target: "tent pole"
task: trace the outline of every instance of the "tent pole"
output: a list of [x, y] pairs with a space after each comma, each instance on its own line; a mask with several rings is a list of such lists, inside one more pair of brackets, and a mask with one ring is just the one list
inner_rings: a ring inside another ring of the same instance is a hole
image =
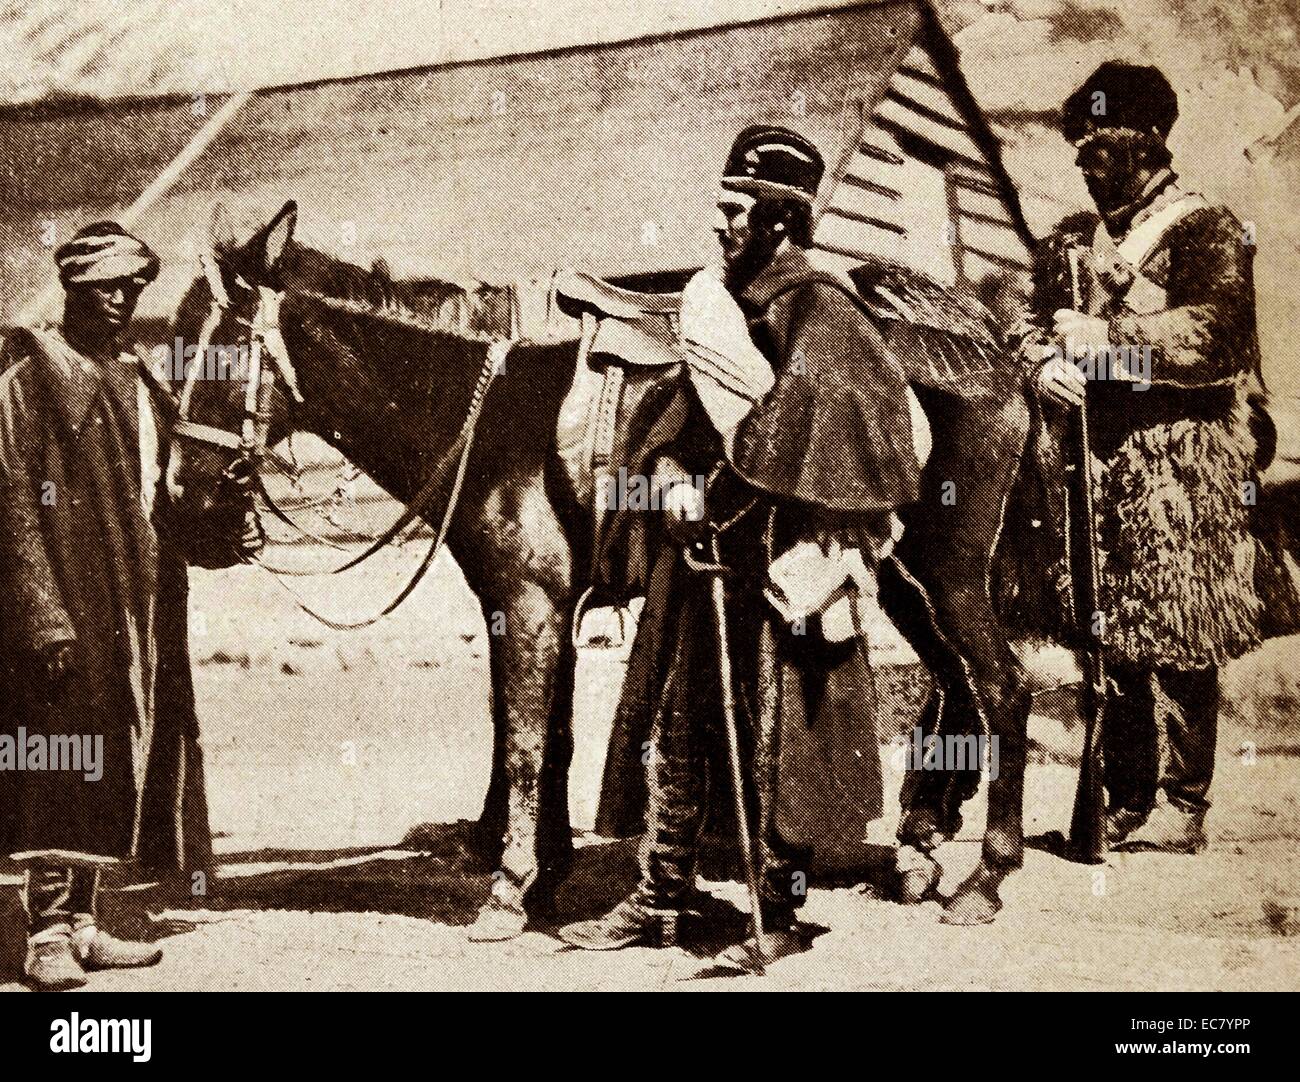
[[[184, 148], [116, 220], [128, 230], [167, 192], [180, 176], [207, 148], [252, 96], [251, 90], [234, 93], [198, 132]], [[50, 283], [21, 309], [14, 321], [18, 325], [26, 325], [45, 316], [60, 293], [56, 283]]]

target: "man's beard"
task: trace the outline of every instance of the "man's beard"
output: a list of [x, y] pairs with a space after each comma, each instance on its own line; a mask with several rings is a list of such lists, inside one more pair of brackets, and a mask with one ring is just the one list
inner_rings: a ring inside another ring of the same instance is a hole
[[1123, 208], [1137, 198], [1139, 186], [1135, 182], [1135, 176], [1130, 173], [1121, 173], [1117, 169], [1116, 173], [1103, 179], [1087, 179], [1085, 182], [1097, 208], [1105, 216]]
[[1102, 136], [1109, 151], [1110, 163], [1101, 176], [1085, 177], [1085, 183], [1096, 206], [1104, 217], [1121, 216], [1141, 197], [1143, 189], [1149, 179], [1168, 159], [1167, 155], [1159, 156], [1164, 145], [1150, 135], [1135, 133], [1124, 135], [1117, 131], [1109, 137]]
[[724, 272], [724, 283], [730, 292], [737, 294], [752, 282], [771, 260], [783, 236], [768, 229], [763, 229], [752, 232], [745, 246], [726, 265]]

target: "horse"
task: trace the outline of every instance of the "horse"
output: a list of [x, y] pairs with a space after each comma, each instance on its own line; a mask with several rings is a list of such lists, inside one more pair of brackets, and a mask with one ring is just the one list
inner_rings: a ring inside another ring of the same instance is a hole
[[[340, 451], [401, 503], [420, 502], [420, 516], [439, 521], [421, 498], [431, 471], [452, 446], [469, 410], [481, 405], [454, 514], [446, 524], [446, 542], [494, 631], [489, 638], [494, 747], [490, 783], [474, 838], [495, 868], [492, 893], [469, 932], [472, 938], [509, 938], [548, 905], [573, 856], [566, 797], [576, 653], [570, 632], [593, 546], [594, 512], [580, 501], [557, 449], [557, 419], [579, 362], [577, 342], [515, 342], [503, 375], [482, 388], [483, 335], [466, 335], [460, 287], [433, 281], [403, 281], [339, 260], [294, 241], [297, 207], [292, 200], [242, 245], [215, 224], [207, 273], [196, 276], [179, 305], [170, 340], [247, 347], [256, 337], [285, 372], [262, 413], [264, 447], [297, 430], [313, 432]], [[881, 573], [881, 602], [937, 679], [926, 723], [954, 731], [987, 728], [1000, 742], [1000, 771], [990, 781], [988, 827], [979, 866], [944, 905], [945, 922], [988, 923], [999, 909], [998, 884], [1023, 861], [1021, 811], [1029, 700], [1027, 681], [993, 607], [990, 568], [1012, 488], [1025, 455], [1031, 412], [1016, 366], [1004, 363], [976, 395], [917, 385], [936, 448], [923, 470], [923, 501], [910, 511], [898, 548]], [[249, 420], [250, 398], [244, 381], [191, 380], [181, 394], [189, 426], [172, 440], [166, 476], [168, 492], [181, 505], [201, 506], [212, 500], [231, 459], [231, 440], [204, 438], [214, 431], [232, 433]], [[900, 896], [907, 902], [928, 896], [939, 875], [932, 848], [953, 829], [953, 786], [913, 785], [900, 837], [911, 860], [900, 872]], [[258, 337], [269, 306], [278, 309], [278, 331]]]

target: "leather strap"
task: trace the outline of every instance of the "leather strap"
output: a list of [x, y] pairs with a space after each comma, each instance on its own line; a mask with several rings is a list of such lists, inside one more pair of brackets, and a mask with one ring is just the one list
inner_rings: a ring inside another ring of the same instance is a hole
[[[1202, 197], [1190, 192], [1153, 214], [1147, 219], [1130, 230], [1123, 240], [1116, 245], [1117, 252], [1130, 266], [1140, 269], [1149, 259], [1159, 245], [1170, 228], [1187, 215], [1208, 205]], [[1101, 228], [1106, 229], [1103, 222]]]
[[230, 450], [240, 450], [244, 444], [241, 435], [224, 429], [187, 420], [178, 420], [172, 426], [172, 434]]

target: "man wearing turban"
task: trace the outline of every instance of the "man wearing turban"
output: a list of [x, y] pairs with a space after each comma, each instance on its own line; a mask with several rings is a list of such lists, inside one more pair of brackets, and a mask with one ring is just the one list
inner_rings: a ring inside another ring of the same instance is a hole
[[120, 344], [142, 289], [158, 275], [159, 259], [145, 244], [113, 222], [84, 227], [54, 253], [66, 297], [61, 325], [16, 329], [5, 345], [0, 391], [0, 588], [6, 604], [0, 624], [0, 659], [7, 689], [0, 711], [0, 851], [24, 866], [28, 945], [25, 975], [39, 989], [84, 985], [88, 969], [154, 964], [162, 955], [155, 946], [119, 940], [98, 927], [96, 903], [100, 873], [134, 859], [163, 876], [201, 869], [210, 864], [211, 848], [187, 643], [186, 561], [225, 566], [245, 556], [248, 493], [237, 491], [203, 522], [179, 523], [158, 483], [172, 408], [169, 392]]

